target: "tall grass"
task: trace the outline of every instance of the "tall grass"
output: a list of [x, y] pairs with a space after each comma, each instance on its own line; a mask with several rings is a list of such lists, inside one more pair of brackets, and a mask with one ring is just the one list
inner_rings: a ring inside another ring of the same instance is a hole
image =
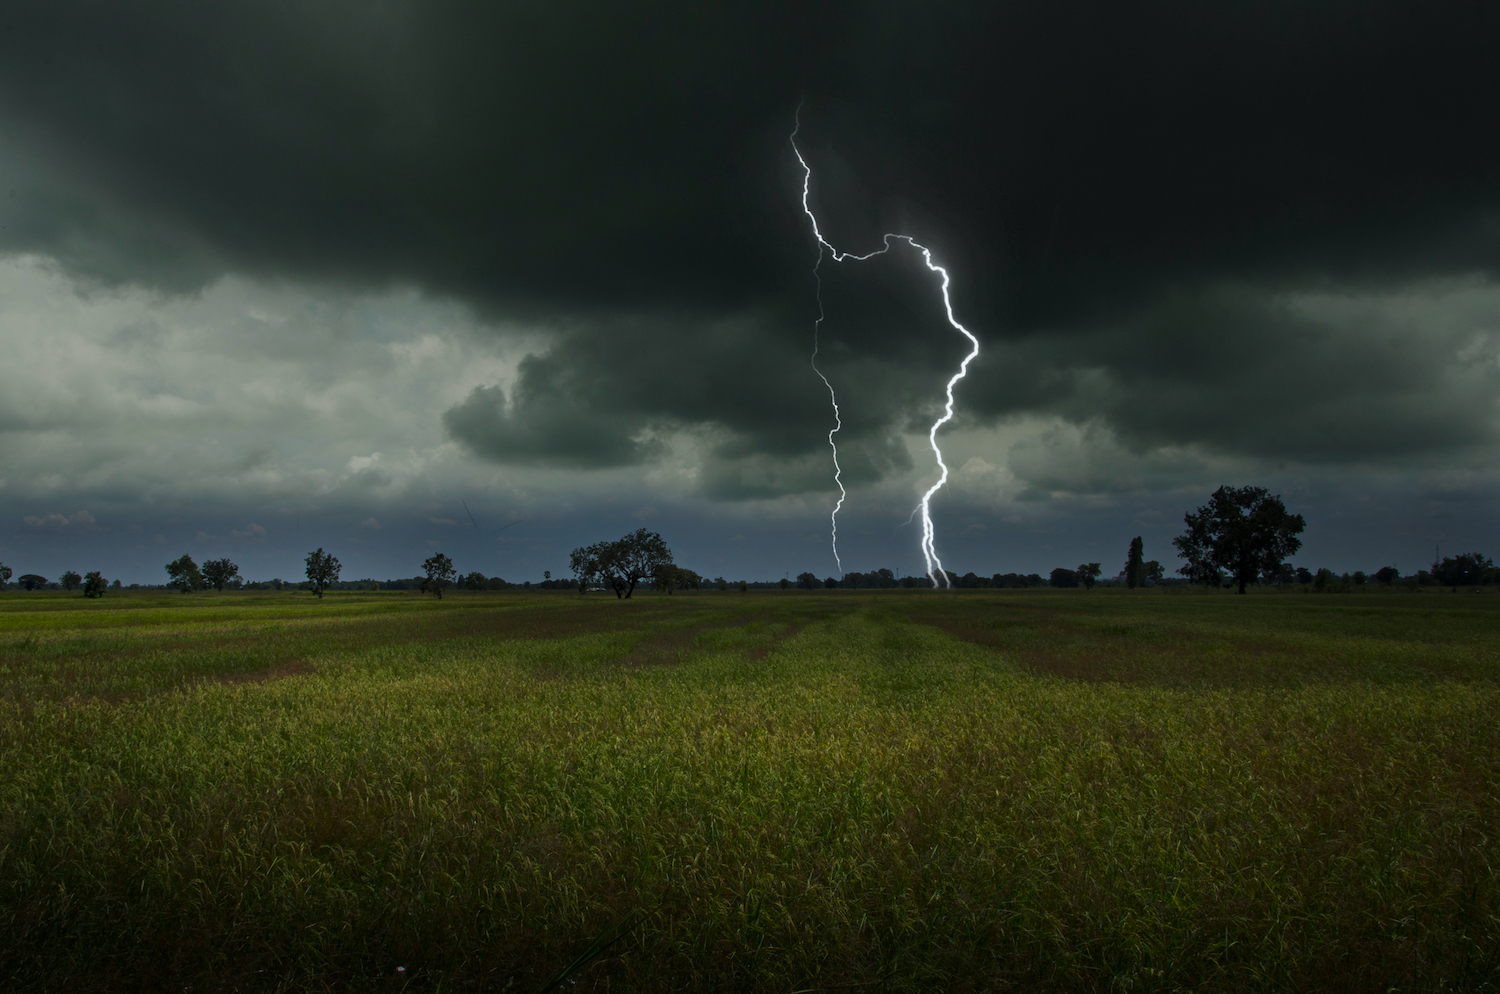
[[615, 600], [483, 595], [429, 602], [392, 595], [305, 600], [248, 597], [39, 612], [6, 598], [0, 629], [0, 970], [9, 989], [535, 989], [603, 937], [624, 935], [562, 981], [571, 990], [792, 990], [860, 984], [862, 990], [1490, 989], [1500, 982], [1500, 894], [1494, 836], [1500, 825], [1500, 628], [1487, 600], [1398, 600], [1369, 612], [1346, 599], [1106, 597], [1099, 593], [757, 594]]

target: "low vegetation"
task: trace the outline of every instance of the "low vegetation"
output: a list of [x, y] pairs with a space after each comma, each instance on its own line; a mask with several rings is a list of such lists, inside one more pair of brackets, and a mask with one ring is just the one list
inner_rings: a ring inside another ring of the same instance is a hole
[[484, 592], [441, 600], [409, 594], [121, 594], [103, 599], [9, 594], [0, 606], [0, 977], [7, 990], [538, 990], [557, 980], [571, 990], [1482, 990], [1500, 983], [1500, 730], [1500, 597], [1430, 593], [1331, 598], [1112, 588], [1093, 590], [684, 593], [630, 599]]

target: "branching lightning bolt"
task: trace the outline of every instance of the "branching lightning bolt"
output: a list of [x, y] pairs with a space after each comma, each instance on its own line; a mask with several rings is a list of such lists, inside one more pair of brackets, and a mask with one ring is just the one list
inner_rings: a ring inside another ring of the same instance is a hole
[[929, 442], [941, 472], [939, 478], [923, 495], [913, 513], [921, 516], [923, 530], [921, 546], [927, 575], [934, 586], [951, 586], [935, 549], [934, 528], [930, 513], [930, 500], [947, 482], [950, 473], [937, 442], [937, 431], [954, 416], [954, 387], [966, 375], [968, 366], [979, 353], [979, 340], [955, 318], [950, 295], [951, 279], [947, 269], [934, 263], [930, 249], [906, 235], [887, 233], [883, 236], [881, 248], [863, 255], [841, 252], [824, 238], [810, 204], [811, 170], [795, 142], [800, 126], [800, 107], [790, 142], [804, 173], [802, 205], [818, 245], [818, 257], [814, 267], [819, 309], [814, 335], [813, 368], [829, 391], [837, 425], [829, 434], [829, 441], [834, 453], [835, 479], [841, 495], [832, 513], [832, 534], [834, 554], [838, 562], [836, 516], [847, 495], [842, 483], [834, 435], [842, 426], [833, 386], [817, 367], [818, 335], [825, 316], [821, 294], [821, 265], [825, 250], [835, 262], [862, 261], [888, 253], [895, 242], [904, 242], [921, 253], [926, 267], [941, 278], [941, 289], [946, 317], [951, 326], [969, 340], [971, 349], [946, 385], [946, 403], [943, 415], [929, 429]]

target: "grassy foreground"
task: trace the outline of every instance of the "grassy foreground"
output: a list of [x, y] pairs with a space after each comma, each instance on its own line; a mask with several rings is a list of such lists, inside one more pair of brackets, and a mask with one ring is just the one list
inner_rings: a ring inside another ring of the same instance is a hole
[[0, 596], [0, 985], [9, 990], [538, 990], [577, 960], [566, 990], [1129, 990], [1496, 990], [1500, 985], [1500, 598], [1486, 595], [1198, 596], [1104, 591], [733, 593], [614, 598], [511, 594], [452, 595], [441, 603], [409, 594], [283, 595]]

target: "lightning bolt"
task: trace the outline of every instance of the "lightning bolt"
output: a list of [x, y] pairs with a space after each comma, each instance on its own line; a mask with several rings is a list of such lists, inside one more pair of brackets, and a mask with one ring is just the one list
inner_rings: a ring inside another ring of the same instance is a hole
[[818, 296], [819, 314], [815, 324], [813, 368], [828, 389], [835, 414], [836, 426], [829, 434], [829, 441], [834, 452], [835, 476], [841, 495], [832, 513], [833, 549], [838, 562], [836, 516], [847, 495], [841, 481], [834, 434], [842, 427], [834, 389], [817, 366], [818, 334], [825, 316], [821, 293], [821, 265], [825, 251], [835, 262], [862, 261], [888, 253], [896, 242], [903, 242], [921, 253], [927, 269], [939, 276], [946, 317], [950, 325], [968, 339], [972, 347], [946, 386], [946, 403], [943, 415], [929, 429], [929, 442], [941, 472], [938, 480], [923, 494], [912, 515], [920, 514], [923, 532], [921, 545], [927, 575], [934, 586], [951, 586], [935, 548], [934, 528], [930, 513], [930, 500], [948, 481], [949, 471], [937, 442], [937, 431], [954, 416], [954, 388], [966, 375], [969, 364], [979, 353], [979, 340], [955, 318], [950, 295], [951, 278], [947, 269], [934, 263], [930, 249], [906, 235], [887, 233], [883, 236], [881, 248], [861, 255], [840, 251], [825, 239], [809, 203], [811, 170], [795, 142], [800, 129], [800, 105], [789, 141], [804, 172], [802, 207], [810, 222], [818, 247], [818, 257], [814, 267]]

